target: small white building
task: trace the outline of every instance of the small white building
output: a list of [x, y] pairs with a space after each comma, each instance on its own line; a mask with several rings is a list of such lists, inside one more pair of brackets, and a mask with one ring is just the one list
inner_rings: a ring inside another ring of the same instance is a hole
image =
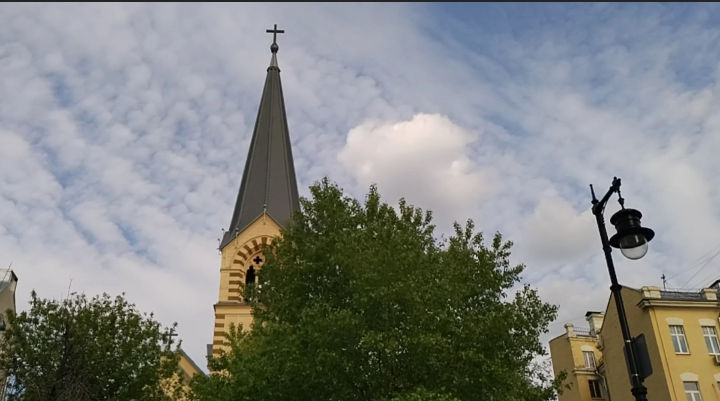
[[[0, 339], [3, 336], [8, 324], [7, 313], [8, 309], [14, 312], [16, 311], [16, 296], [15, 296], [18, 279], [14, 272], [9, 268], [7, 269], [0, 269]], [[6, 391], [8, 379], [6, 376], [5, 372], [0, 372], [0, 400], [7, 400]]]

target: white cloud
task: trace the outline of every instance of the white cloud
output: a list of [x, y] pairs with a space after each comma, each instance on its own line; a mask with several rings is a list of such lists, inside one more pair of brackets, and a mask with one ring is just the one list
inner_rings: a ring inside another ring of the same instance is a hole
[[595, 219], [590, 210], [579, 213], [566, 201], [556, 196], [544, 196], [537, 205], [532, 215], [528, 217], [522, 229], [522, 234], [518, 241], [522, 243], [525, 249], [527, 259], [540, 264], [548, 262], [564, 263], [585, 259], [599, 249], [598, 234], [595, 225]]
[[367, 122], [349, 131], [346, 144], [338, 155], [338, 160], [357, 180], [364, 191], [373, 183], [378, 184], [379, 191], [394, 202], [402, 196], [421, 207], [432, 206], [442, 213], [452, 211], [454, 217], [462, 219], [490, 189], [488, 181], [470, 158], [467, 147], [477, 140], [478, 136], [467, 132], [444, 116], [435, 114], [417, 114], [411, 120], [393, 123]]

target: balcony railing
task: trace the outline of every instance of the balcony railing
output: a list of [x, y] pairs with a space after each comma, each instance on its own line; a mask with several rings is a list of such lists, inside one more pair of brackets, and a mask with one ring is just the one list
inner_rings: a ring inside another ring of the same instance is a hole
[[591, 330], [588, 328], [574, 328], [574, 331], [577, 336], [592, 336], [591, 334]]
[[691, 300], [700, 300], [704, 299], [702, 290], [698, 289], [665, 289], [660, 291], [660, 297], [663, 299]]

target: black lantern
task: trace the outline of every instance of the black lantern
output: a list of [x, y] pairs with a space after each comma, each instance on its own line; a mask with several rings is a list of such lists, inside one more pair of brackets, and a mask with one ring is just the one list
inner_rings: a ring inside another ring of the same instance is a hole
[[615, 213], [610, 219], [610, 223], [616, 228], [617, 233], [610, 238], [609, 242], [612, 247], [620, 249], [621, 253], [627, 258], [633, 260], [640, 259], [645, 256], [648, 250], [648, 244], [653, 238], [655, 234], [653, 230], [641, 226], [642, 213], [634, 209], [623, 209]]

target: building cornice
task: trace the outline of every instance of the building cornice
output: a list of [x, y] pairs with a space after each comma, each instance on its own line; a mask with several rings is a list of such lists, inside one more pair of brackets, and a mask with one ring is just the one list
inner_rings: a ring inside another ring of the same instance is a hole
[[636, 305], [643, 310], [652, 307], [661, 307], [684, 308], [702, 308], [711, 309], [720, 307], [717, 300], [680, 300], [658, 299], [643, 299]]
[[569, 342], [570, 341], [574, 341], [593, 342], [598, 342], [598, 339], [596, 335], [584, 335], [580, 334], [582, 335], [577, 335], [574, 337], [568, 337]]
[[579, 375], [594, 376], [598, 377], [600, 376], [595, 368], [577, 367], [576, 366], [573, 370], [573, 374], [575, 375]]

